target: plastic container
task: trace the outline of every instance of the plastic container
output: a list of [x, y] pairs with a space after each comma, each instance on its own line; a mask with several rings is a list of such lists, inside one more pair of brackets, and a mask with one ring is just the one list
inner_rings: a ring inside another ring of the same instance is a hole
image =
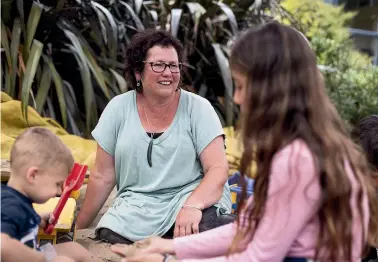
[[[237, 209], [237, 203], [242, 191], [241, 181], [242, 177], [240, 173], [241, 172], [236, 172], [231, 176], [229, 177], [228, 182], [230, 187], [232, 203], [232, 210], [234, 213]], [[247, 197], [251, 196], [253, 193], [254, 179], [248, 178], [249, 177], [244, 177], [245, 180], [247, 184]]]

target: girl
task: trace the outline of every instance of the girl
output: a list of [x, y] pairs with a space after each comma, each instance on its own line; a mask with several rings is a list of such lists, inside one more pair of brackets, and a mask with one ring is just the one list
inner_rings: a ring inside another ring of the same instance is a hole
[[[368, 241], [368, 235], [377, 236], [377, 209], [369, 179], [370, 172], [365, 159], [349, 137], [341, 119], [327, 95], [323, 79], [317, 67], [315, 54], [302, 34], [292, 28], [272, 22], [246, 31], [233, 45], [230, 62], [236, 87], [234, 101], [241, 106], [242, 116], [242, 139], [244, 151], [241, 163], [241, 173], [249, 174], [252, 161], [256, 161], [258, 170], [254, 188], [254, 197], [247, 202], [242, 197], [239, 206], [239, 216], [237, 222], [196, 235], [169, 240], [153, 237], [141, 243], [149, 245], [127, 261], [202, 261], [213, 262], [234, 261], [271, 262], [295, 259], [340, 262], [351, 261], [356, 262], [361, 260], [363, 250]], [[114, 246], [112, 251], [122, 254], [129, 248], [124, 246]], [[171, 258], [166, 254], [175, 254], [176, 258]]]

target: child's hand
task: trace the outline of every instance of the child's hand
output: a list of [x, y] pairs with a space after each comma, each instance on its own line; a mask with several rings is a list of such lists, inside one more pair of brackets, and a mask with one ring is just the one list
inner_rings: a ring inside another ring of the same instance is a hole
[[43, 214], [39, 214], [41, 218], [41, 222], [39, 226], [39, 227], [43, 229], [47, 227], [48, 223], [51, 223], [53, 219], [53, 215], [50, 213], [41, 213]]
[[138, 241], [132, 245], [118, 244], [111, 246], [111, 251], [123, 257], [132, 257], [144, 254], [166, 254], [164, 253], [170, 254], [174, 254], [173, 241], [174, 240], [160, 238], [162, 237], [153, 236], [144, 240]]

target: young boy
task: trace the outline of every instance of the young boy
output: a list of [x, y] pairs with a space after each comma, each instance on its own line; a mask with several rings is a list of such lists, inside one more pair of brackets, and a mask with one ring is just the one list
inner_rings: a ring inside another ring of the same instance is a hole
[[41, 204], [62, 193], [62, 186], [65, 180], [74, 164], [74, 160], [70, 151], [57, 136], [47, 129], [36, 127], [28, 129], [17, 138], [12, 146], [10, 160], [11, 174], [7, 185], [1, 185], [1, 257], [3, 261], [96, 261], [100, 261], [79, 244], [72, 242], [55, 245], [46, 245], [39, 247], [36, 242], [39, 226], [45, 226], [48, 221], [48, 217], [41, 218], [35, 211], [32, 205], [34, 203]]

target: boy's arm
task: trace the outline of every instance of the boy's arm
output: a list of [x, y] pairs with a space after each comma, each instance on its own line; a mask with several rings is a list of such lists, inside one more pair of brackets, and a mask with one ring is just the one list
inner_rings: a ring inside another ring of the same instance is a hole
[[7, 234], [1, 233], [1, 261], [8, 262], [30, 261], [37, 262], [44, 262], [45, 260], [43, 253], [37, 251], [26, 246], [17, 240], [10, 237]]

